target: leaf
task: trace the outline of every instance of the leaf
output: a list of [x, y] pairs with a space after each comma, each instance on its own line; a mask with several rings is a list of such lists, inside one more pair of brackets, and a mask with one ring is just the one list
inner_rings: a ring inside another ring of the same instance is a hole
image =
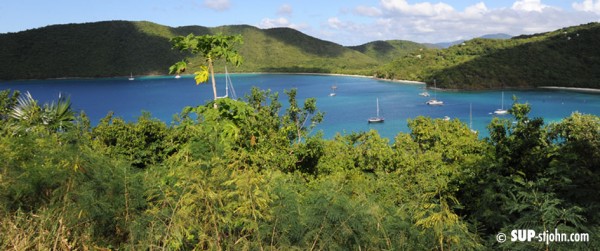
[[194, 73], [195, 75], [196, 84], [198, 85], [201, 83], [207, 82], [209, 76], [209, 72], [207, 67], [205, 66], [200, 66], [201, 70]]
[[169, 67], [169, 74], [179, 74], [186, 71], [187, 66], [187, 62], [184, 60], [183, 60], [176, 63]]

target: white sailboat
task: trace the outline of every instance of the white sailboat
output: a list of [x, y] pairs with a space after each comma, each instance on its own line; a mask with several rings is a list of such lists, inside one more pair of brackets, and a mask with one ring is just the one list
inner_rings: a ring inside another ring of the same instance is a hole
[[439, 100], [437, 100], [437, 90], [435, 90], [437, 88], [436, 85], [436, 81], [434, 78], [434, 94], [434, 98], [426, 102], [427, 105], [436, 106], [440, 106], [444, 104], [443, 101]]
[[175, 74], [177, 75], [173, 78], [178, 79], [182, 77], [178, 74]]
[[379, 107], [379, 102], [377, 97], [377, 115], [376, 117], [372, 117], [368, 119], [368, 123], [380, 123], [384, 122], [384, 118], [380, 116]]
[[331, 87], [332, 91], [329, 95], [330, 96], [336, 96], [335, 89], [336, 91], [337, 87], [338, 86], [334, 85]]
[[469, 122], [469, 127], [471, 131], [471, 132], [476, 133], [478, 132], [472, 128], [472, 103], [470, 103], [470, 107]]
[[222, 98], [226, 98], [230, 97], [233, 99], [237, 99], [237, 96], [234, 88], [230, 77], [228, 73], [227, 68], [225, 68], [225, 93], [227, 93], [223, 96], [219, 97], [217, 97], [217, 99]]
[[508, 111], [504, 109], [504, 92], [502, 92], [501, 108], [494, 111], [493, 113], [497, 115], [504, 115], [508, 114]]
[[135, 79], [132, 74], [131, 72], [130, 75], [131, 76], [127, 79], [130, 81], [136, 80]]

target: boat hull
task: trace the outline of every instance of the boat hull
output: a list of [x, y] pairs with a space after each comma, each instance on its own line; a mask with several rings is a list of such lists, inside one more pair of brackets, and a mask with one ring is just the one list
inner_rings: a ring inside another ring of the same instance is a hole
[[384, 122], [384, 118], [369, 118], [368, 121], [368, 123], [382, 123]]
[[499, 109], [493, 112], [495, 113], [493, 114], [498, 115], [504, 115], [508, 114], [508, 111], [506, 110]]
[[434, 100], [430, 100], [426, 102], [427, 105], [436, 106], [440, 106], [444, 104], [443, 101]]

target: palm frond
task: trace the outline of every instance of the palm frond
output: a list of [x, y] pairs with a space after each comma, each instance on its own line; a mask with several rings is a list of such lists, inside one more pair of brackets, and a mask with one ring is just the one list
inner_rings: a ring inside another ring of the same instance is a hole
[[10, 113], [10, 117], [11, 117], [19, 121], [24, 122], [28, 124], [33, 124], [41, 119], [41, 109], [37, 103], [37, 102], [28, 91], [25, 94], [19, 97], [17, 101], [17, 105], [13, 107]]

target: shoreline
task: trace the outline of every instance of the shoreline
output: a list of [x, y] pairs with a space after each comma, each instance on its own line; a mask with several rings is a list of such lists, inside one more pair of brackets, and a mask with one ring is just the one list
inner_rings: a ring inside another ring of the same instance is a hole
[[[368, 78], [382, 81], [402, 83], [409, 84], [413, 84], [426, 85], [426, 83], [418, 81], [406, 80], [389, 79], [379, 78], [373, 76], [359, 75], [350, 74], [332, 73], [310, 73], [288, 72], [241, 72], [237, 73], [229, 73], [232, 74], [275, 74], [302, 75], [311, 75], [334, 76], [340, 76], [362, 78]], [[125, 78], [129, 78], [130, 76], [123, 75], [125, 76], [118, 76], [96, 77], [61, 77], [57, 78], [35, 79], [24, 79], [2, 80], [3, 82], [16, 81], [22, 82], [23, 81], [33, 81], [56, 80], [83, 80], [106, 79]], [[134, 78], [155, 77], [169, 77], [175, 75], [167, 74], [150, 74], [148, 75], [133, 75]], [[192, 76], [194, 74], [180, 74], [181, 77]], [[214, 74], [224, 74], [224, 72], [217, 72]]]
[[[484, 91], [519, 90], [533, 90], [540, 89], [560, 91], [566, 91], [587, 93], [600, 94], [600, 88], [567, 87], [557, 86], [537, 86], [539, 87], [521, 88], [488, 89], [469, 90], [471, 89], [446, 89], [429, 87], [428, 89], [440, 91], [447, 91], [451, 92], [456, 91]], [[426, 85], [425, 82], [409, 80], [387, 79], [374, 77], [374, 76], [348, 74], [334, 73], [308, 73], [286, 72], [240, 72], [231, 74], [278, 74], [301, 75], [311, 75], [334, 76], [364, 78], [368, 78], [383, 81], [407, 84], [422, 85]], [[130, 76], [113, 76], [111, 77], [66, 77], [42, 79], [29, 79], [7, 80], [3, 80], [3, 82], [16, 81], [65, 80], [80, 80], [103, 79], [126, 78]], [[138, 75], [133, 77], [169, 77], [173, 75], [149, 74], [151, 75]], [[182, 77], [187, 76], [193, 76], [193, 74], [181, 74]], [[225, 74], [224, 73], [216, 73], [218, 74]]]
[[[229, 73], [232, 74], [276, 74], [299, 75], [311, 75], [334, 76], [343, 76], [347, 77], [366, 78], [384, 81], [391, 82], [395, 82], [409, 84], [416, 84], [423, 85], [427, 84], [425, 82], [409, 80], [403, 80], [391, 79], [379, 78], [371, 76], [363, 75], [346, 74], [338, 73], [308, 73], [288, 72], [243, 72], [239, 73]], [[224, 74], [222, 73], [216, 73], [219, 74]], [[189, 75], [191, 74], [186, 74]]]
[[590, 88], [570, 87], [550, 86], [540, 86], [536, 88], [539, 89], [558, 90], [571, 91], [576, 92], [591, 93], [600, 94], [600, 89]]

